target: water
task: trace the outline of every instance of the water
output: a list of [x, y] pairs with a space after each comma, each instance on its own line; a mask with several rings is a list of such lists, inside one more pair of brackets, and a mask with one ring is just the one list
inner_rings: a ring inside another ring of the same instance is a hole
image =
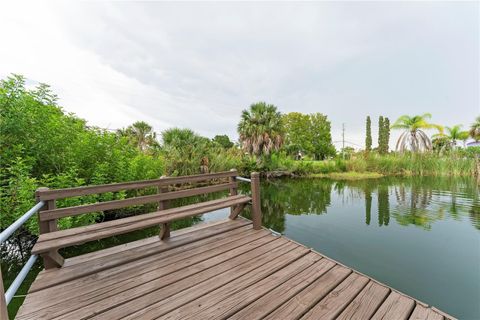
[[[381, 178], [383, 179], [344, 182], [325, 179], [285, 179], [262, 183], [261, 189], [263, 220], [264, 225], [386, 284], [461, 319], [480, 319], [480, 204], [479, 187], [475, 180], [466, 178]], [[62, 253], [67, 257], [157, 234], [158, 230], [154, 228], [147, 230], [103, 240], [79, 247], [69, 248]], [[7, 286], [22, 266], [18, 252], [3, 258], [2, 270]], [[226, 217], [228, 209], [204, 215], [204, 221]], [[19, 293], [24, 293], [40, 268], [36, 266]], [[11, 316], [21, 303], [22, 298], [15, 298], [9, 308]]]
[[263, 221], [264, 225], [355, 269], [420, 300], [436, 307], [461, 319], [480, 319], [480, 205], [479, 186], [473, 179], [431, 178], [382, 178], [384, 179], [346, 182], [323, 179], [281, 180], [263, 185], [262, 192]]

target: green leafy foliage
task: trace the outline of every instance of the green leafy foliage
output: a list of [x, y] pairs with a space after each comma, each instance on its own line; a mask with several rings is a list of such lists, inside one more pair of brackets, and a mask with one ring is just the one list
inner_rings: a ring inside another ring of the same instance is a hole
[[365, 146], [365, 150], [368, 152], [370, 152], [372, 148], [372, 144], [371, 125], [371, 121], [370, 116], [367, 116], [366, 123], [366, 131]]
[[225, 149], [228, 149], [233, 147], [234, 145], [234, 143], [230, 141], [230, 138], [226, 135], [217, 135], [211, 140], [215, 143], [221, 146]]
[[335, 155], [336, 151], [332, 143], [331, 134], [331, 124], [327, 117], [321, 113], [305, 114], [293, 112], [283, 116], [282, 119], [285, 131], [286, 149], [289, 154], [295, 154], [299, 151], [302, 151], [313, 156], [315, 159], [323, 159]]
[[[24, 77], [14, 75], [0, 82], [0, 154], [0, 177], [1, 197], [0, 202], [1, 228], [5, 228], [22, 215], [34, 204], [34, 191], [39, 187], [61, 188], [92, 184], [99, 184], [161, 177], [164, 170], [164, 162], [162, 157], [145, 154], [127, 138], [105, 130], [87, 127], [85, 121], [65, 112], [56, 103], [56, 97], [45, 84], [33, 89], [26, 89]], [[102, 217], [99, 213], [61, 219], [59, 223], [62, 228], [88, 224]], [[99, 198], [84, 197], [65, 201], [58, 201], [57, 207], [81, 204], [99, 200]], [[36, 219], [30, 219], [27, 228], [32, 233], [37, 233]], [[114, 197], [125, 197], [121, 193]], [[113, 197], [107, 194], [101, 197]]]

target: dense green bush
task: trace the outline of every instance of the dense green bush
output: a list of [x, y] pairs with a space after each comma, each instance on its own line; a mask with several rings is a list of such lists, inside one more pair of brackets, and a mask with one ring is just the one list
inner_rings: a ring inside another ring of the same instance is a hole
[[[34, 191], [39, 187], [61, 188], [92, 184], [101, 184], [122, 181], [156, 178], [164, 173], [164, 162], [162, 157], [144, 154], [126, 139], [108, 131], [87, 127], [86, 122], [71, 114], [66, 114], [56, 103], [56, 98], [44, 84], [32, 90], [26, 89], [24, 79], [20, 76], [13, 76], [0, 82], [0, 199], [1, 229], [5, 228], [34, 205]], [[115, 198], [126, 197], [121, 193], [71, 199], [57, 202], [59, 207]], [[88, 224], [99, 218], [99, 214], [88, 214], [59, 220], [61, 228]], [[36, 219], [30, 219], [27, 228], [32, 234], [37, 232]]]

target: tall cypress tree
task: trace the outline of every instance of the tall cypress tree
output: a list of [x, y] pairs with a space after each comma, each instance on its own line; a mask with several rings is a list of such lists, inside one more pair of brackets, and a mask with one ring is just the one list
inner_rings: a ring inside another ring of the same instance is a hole
[[384, 133], [383, 135], [384, 129], [384, 121], [383, 116], [381, 116], [379, 117], [378, 128], [378, 152], [381, 153], [382, 153], [383, 143], [383, 139]]
[[385, 117], [384, 120], [384, 153], [388, 153], [389, 152], [389, 148], [390, 130], [390, 122], [388, 117]]
[[371, 127], [371, 121], [370, 116], [367, 116], [366, 123], [366, 137], [365, 142], [366, 150], [367, 152], [371, 151], [372, 144]]

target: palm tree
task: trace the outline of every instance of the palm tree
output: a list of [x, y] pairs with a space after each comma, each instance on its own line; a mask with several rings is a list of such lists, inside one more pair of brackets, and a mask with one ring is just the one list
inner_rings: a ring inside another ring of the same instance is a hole
[[147, 123], [143, 121], [137, 121], [125, 129], [120, 129], [116, 131], [118, 135], [126, 137], [136, 146], [143, 152], [145, 152], [151, 147], [158, 145], [156, 138], [156, 134], [151, 126]]
[[283, 128], [281, 118], [281, 114], [274, 105], [270, 105], [263, 102], [258, 102], [250, 106], [250, 110], [242, 110], [241, 120], [238, 126], [238, 131], [242, 147], [245, 152], [259, 156], [263, 154], [267, 155], [273, 150], [278, 150], [281, 146], [283, 142]]
[[436, 128], [440, 130], [441, 126], [429, 123], [427, 120], [431, 118], [431, 114], [425, 113], [426, 114], [413, 116], [404, 115], [398, 118], [395, 123], [390, 127], [393, 129], [403, 129], [404, 131], [399, 138], [396, 145], [396, 150], [402, 152], [408, 150], [415, 152], [427, 151], [432, 149], [432, 144], [429, 138], [422, 129], [429, 129]]
[[480, 141], [480, 116], [478, 116], [475, 120], [474, 124], [473, 122], [472, 124], [469, 131], [470, 136], [476, 141]]
[[469, 134], [467, 131], [461, 131], [461, 129], [462, 125], [456, 125], [452, 127], [445, 127], [447, 131], [447, 133], [445, 136], [449, 139], [451, 147], [453, 148], [457, 145], [457, 141], [460, 140], [465, 142], [468, 138]]

